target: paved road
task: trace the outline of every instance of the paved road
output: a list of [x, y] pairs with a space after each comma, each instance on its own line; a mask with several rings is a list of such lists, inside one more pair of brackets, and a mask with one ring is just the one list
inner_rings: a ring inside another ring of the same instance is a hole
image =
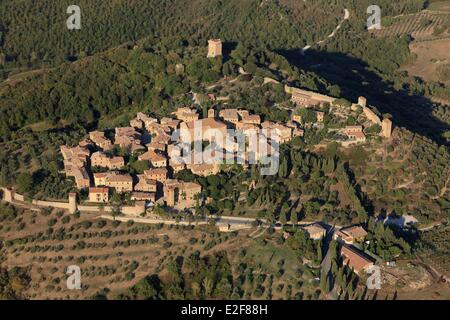
[[329, 251], [329, 245], [332, 240], [332, 239], [335, 229], [334, 227], [331, 227], [327, 232], [323, 245], [323, 250], [326, 251], [326, 254], [322, 261], [321, 266], [321, 272], [322, 274], [326, 274], [329, 279], [329, 283], [333, 287], [332, 291], [328, 294], [328, 297], [333, 300], [336, 300], [337, 298], [338, 297], [334, 287], [334, 284], [332, 283], [331, 272], [330, 273], [331, 268], [332, 254], [330, 249]]

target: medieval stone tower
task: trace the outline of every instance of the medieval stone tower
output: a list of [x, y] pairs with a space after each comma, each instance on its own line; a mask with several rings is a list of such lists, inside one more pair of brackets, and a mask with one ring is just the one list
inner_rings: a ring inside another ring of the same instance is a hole
[[364, 108], [364, 106], [365, 108], [367, 104], [367, 100], [366, 98], [361, 96], [361, 97], [358, 98], [358, 105], [359, 105]]
[[208, 118], [215, 118], [216, 115], [215, 110], [214, 108], [210, 108], [209, 110], [208, 108]]
[[4, 192], [3, 198], [4, 196], [3, 200], [7, 202], [12, 203], [14, 200], [15, 189], [13, 188], [3, 188], [3, 194]]
[[392, 122], [390, 119], [384, 118], [381, 124], [382, 129], [380, 135], [385, 138], [390, 138], [392, 133]]
[[222, 41], [219, 39], [212, 39], [208, 41], [208, 53], [207, 57], [210, 58], [214, 58], [220, 56], [222, 56]]

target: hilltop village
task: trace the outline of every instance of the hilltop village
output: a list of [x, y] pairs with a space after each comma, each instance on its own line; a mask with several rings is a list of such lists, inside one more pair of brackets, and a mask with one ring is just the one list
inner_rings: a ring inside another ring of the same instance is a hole
[[[207, 116], [203, 119], [196, 108], [181, 107], [172, 113], [172, 117], [157, 119], [140, 112], [130, 122], [128, 127], [119, 127], [114, 129], [114, 138], [108, 139], [104, 132], [94, 131], [76, 147], [61, 146], [66, 177], [74, 177], [78, 189], [89, 189], [89, 203], [109, 203], [112, 188], [116, 193], [130, 193], [132, 201], [151, 203], [158, 203], [181, 210], [195, 207], [208, 200], [201, 197], [202, 187], [194, 182], [185, 182], [174, 179], [174, 174], [186, 169], [199, 176], [207, 176], [219, 173], [223, 163], [239, 163], [245, 165], [257, 163], [262, 157], [274, 154], [276, 145], [286, 143], [297, 137], [303, 137], [305, 131], [312, 127], [322, 127], [326, 116], [335, 124], [329, 131], [326, 142], [335, 141], [346, 147], [365, 143], [367, 128], [379, 127], [374, 132], [384, 138], [390, 138], [392, 130], [392, 121], [387, 118], [382, 119], [368, 106], [365, 97], [360, 97], [357, 103], [349, 104], [345, 99], [339, 99], [285, 85], [285, 92], [291, 95], [291, 100], [295, 106], [291, 113], [291, 119], [286, 122], [275, 122], [262, 119], [259, 114], [251, 114], [245, 109], [227, 108], [217, 110], [213, 107], [208, 110]], [[189, 150], [192, 144], [199, 140], [213, 147], [213, 153], [221, 154], [212, 161], [194, 161], [197, 149], [187, 162], [179, 147], [181, 141]], [[126, 166], [125, 157], [114, 155], [112, 151], [116, 145], [136, 156], [138, 160], [148, 162], [149, 169], [135, 176], [120, 171]], [[230, 135], [229, 130], [233, 130], [244, 136], [247, 146], [254, 136], [255, 141], [265, 141], [267, 147], [262, 150], [260, 143], [256, 144], [252, 150], [240, 150], [235, 136]], [[220, 40], [210, 40], [207, 57], [213, 58], [222, 55], [222, 44]], [[344, 125], [350, 116], [354, 119], [355, 125]], [[272, 79], [266, 78], [264, 82], [277, 82]]]
[[[318, 150], [339, 145], [350, 153], [379, 148], [391, 138], [393, 126], [390, 115], [380, 115], [362, 95], [354, 102], [298, 88], [268, 77], [259, 77], [257, 82], [235, 75], [221, 78], [204, 89], [183, 93], [181, 98], [160, 112], [145, 112], [139, 108], [100, 123], [95, 131], [83, 131], [64, 145], [57, 144], [62, 156], [68, 190], [73, 191], [73, 180], [78, 191], [69, 193], [68, 203], [51, 198], [48, 202], [38, 196], [31, 200], [11, 189], [3, 189], [5, 202], [69, 211], [75, 217], [83, 213], [117, 222], [152, 224], [186, 227], [205, 226], [212, 230], [234, 235], [233, 231], [249, 229], [249, 233], [243, 235], [250, 241], [264, 234], [264, 230], [278, 231], [277, 237], [291, 246], [304, 239], [312, 253], [332, 239], [339, 243], [341, 262], [361, 277], [381, 262], [393, 262], [371, 248], [382, 236], [374, 236], [374, 230], [355, 214], [348, 219], [334, 220], [327, 218], [346, 214], [339, 211], [315, 214], [309, 214], [307, 205], [299, 210], [298, 204], [307, 204], [311, 197], [307, 189], [326, 189], [333, 178], [337, 181], [327, 189], [324, 204], [340, 209], [340, 203], [326, 200], [346, 189], [349, 184], [334, 171], [329, 174], [323, 169], [323, 176], [301, 187], [294, 185], [291, 189], [302, 191], [295, 194], [287, 188], [288, 199], [275, 191], [272, 197], [283, 204], [270, 207], [270, 200], [263, 192], [270, 188], [275, 189], [282, 179], [301, 182], [302, 173], [297, 173], [300, 165], [285, 174], [277, 174], [272, 183], [262, 184], [273, 179], [254, 174], [254, 169], [260, 169], [267, 159], [281, 152], [289, 151], [292, 160], [297, 153], [313, 154]], [[239, 87], [239, 93], [256, 88], [263, 94], [277, 92], [281, 98], [270, 100], [267, 104], [246, 105], [245, 95], [235, 95], [230, 88]], [[231, 196], [211, 192], [210, 181], [231, 179], [232, 174], [242, 178], [242, 184], [217, 185], [228, 193], [228, 185], [242, 187]], [[332, 268], [332, 249], [330, 254], [321, 251], [317, 262], [305, 254], [304, 264], [318, 266], [318, 261], [322, 261], [320, 273], [327, 274]], [[207, 57], [213, 59], [222, 56], [222, 44], [220, 40], [210, 40]], [[241, 165], [245, 172], [238, 168], [227, 166], [236, 164]], [[248, 75], [242, 66], [239, 71], [240, 75]], [[219, 206], [219, 202], [224, 205], [218, 210], [209, 210]], [[342, 206], [354, 206], [350, 201]], [[318, 164], [317, 168], [324, 168], [324, 164]], [[297, 239], [299, 233], [306, 238]], [[263, 190], [260, 196], [255, 191]], [[117, 127], [110, 123], [121, 123]]]

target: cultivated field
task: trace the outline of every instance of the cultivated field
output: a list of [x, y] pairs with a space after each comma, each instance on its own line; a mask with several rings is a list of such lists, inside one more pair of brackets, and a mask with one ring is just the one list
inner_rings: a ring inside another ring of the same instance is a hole
[[[316, 271], [300, 264], [292, 250], [276, 241], [281, 235], [257, 232], [257, 238], [252, 234], [255, 230], [242, 231], [238, 233], [219, 233], [215, 227], [146, 225], [129, 222], [121, 222], [101, 219], [98, 215], [92, 214], [71, 215], [66, 212], [54, 210], [31, 211], [0, 204], [0, 264], [9, 269], [15, 267], [29, 268], [30, 283], [23, 293], [24, 297], [30, 299], [82, 299], [91, 298], [106, 288], [110, 299], [127, 292], [129, 288], [148, 275], [157, 274], [163, 280], [168, 277], [167, 264], [170, 260], [179, 257], [187, 258], [197, 250], [203, 256], [213, 255], [217, 251], [226, 252], [235, 277], [239, 277], [244, 262], [244, 271], [252, 270], [256, 277], [262, 276], [263, 295], [257, 295], [254, 283], [244, 283], [244, 297], [250, 299], [294, 299], [300, 294], [306, 298], [320, 298], [316, 291], [319, 284], [312, 281], [317, 275]], [[68, 290], [66, 283], [67, 278], [66, 271], [70, 265], [78, 265], [81, 270], [82, 290]], [[296, 274], [299, 268], [305, 271], [301, 277]]]
[[[420, 77], [427, 81], [441, 81], [445, 80], [440, 77], [439, 69], [449, 64], [450, 64], [450, 38], [445, 39], [422, 42], [414, 42], [410, 44], [410, 51], [416, 55], [416, 60], [407, 66], [403, 67], [410, 75]], [[446, 79], [446, 83], [450, 83], [450, 81]]]
[[407, 34], [412, 36], [416, 40], [425, 40], [449, 37], [450, 33], [449, 29], [450, 13], [424, 11], [417, 14], [403, 16], [399, 16], [394, 18], [390, 17], [386, 19], [387, 22], [382, 24], [384, 25], [383, 29], [374, 31], [374, 34], [379, 37], [395, 36], [399, 36]]
[[450, 1], [446, 0], [448, 1], [441, 1], [433, 2], [429, 5], [428, 10], [437, 11], [443, 11], [450, 12]]

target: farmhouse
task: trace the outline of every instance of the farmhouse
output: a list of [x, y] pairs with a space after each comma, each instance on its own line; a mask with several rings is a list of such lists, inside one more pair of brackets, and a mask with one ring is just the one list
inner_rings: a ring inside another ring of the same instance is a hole
[[353, 226], [336, 231], [333, 235], [334, 240], [340, 240], [348, 244], [351, 244], [355, 242], [363, 241], [367, 235], [367, 232], [360, 226]]
[[319, 240], [323, 238], [326, 234], [326, 229], [319, 224], [316, 223], [311, 225], [303, 227], [303, 228], [309, 235], [311, 239], [315, 240]]
[[374, 265], [373, 260], [361, 252], [351, 246], [344, 244], [341, 249], [341, 254], [344, 259], [344, 264], [348, 264], [348, 266], [354, 270], [358, 274], [363, 271], [367, 271], [370, 267]]
[[363, 131], [363, 130], [362, 126], [356, 125], [358, 126], [349, 126], [345, 127], [344, 132], [349, 138], [351, 140], [357, 142], [364, 142], [366, 141], [366, 137]]

